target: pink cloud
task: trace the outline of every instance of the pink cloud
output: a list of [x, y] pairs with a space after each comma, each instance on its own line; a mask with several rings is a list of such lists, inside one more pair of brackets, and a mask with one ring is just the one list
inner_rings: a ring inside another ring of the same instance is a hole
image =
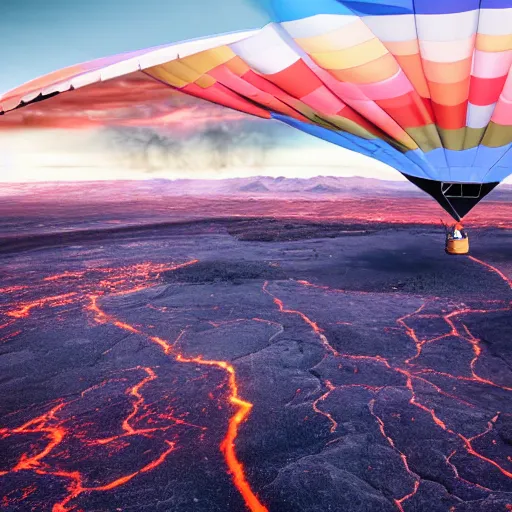
[[67, 92], [7, 113], [0, 117], [0, 130], [65, 128], [70, 129], [83, 129], [106, 126], [175, 126], [179, 125], [181, 129], [190, 130], [201, 127], [213, 121], [225, 121], [247, 119], [247, 115], [240, 113], [187, 96], [180, 92], [162, 84], [141, 72], [136, 72], [117, 79], [102, 82], [73, 91]]

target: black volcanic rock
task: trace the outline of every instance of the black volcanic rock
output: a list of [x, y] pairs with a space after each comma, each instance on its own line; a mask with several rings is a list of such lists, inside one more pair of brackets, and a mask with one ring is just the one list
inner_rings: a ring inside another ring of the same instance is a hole
[[[70, 232], [19, 250], [1, 251], [0, 338], [0, 494], [3, 510], [49, 512], [53, 510], [184, 512], [240, 512], [249, 510], [233, 479], [224, 451], [231, 440], [248, 486], [267, 511], [274, 512], [508, 512], [512, 499], [510, 469], [512, 422], [510, 392], [512, 377], [510, 284], [505, 275], [512, 275], [510, 229], [473, 231], [473, 259], [446, 256], [438, 227], [305, 223], [300, 220], [221, 219], [126, 228], [124, 216], [107, 231], [83, 219], [80, 233]], [[23, 215], [15, 225], [22, 237]]]
[[361, 236], [366, 235], [373, 230], [366, 225], [362, 224], [339, 224], [321, 225], [317, 223], [305, 223], [297, 222], [293, 223], [274, 219], [260, 219], [248, 221], [241, 220], [237, 223], [232, 223], [227, 229], [230, 234], [240, 240], [247, 241], [273, 242], [280, 241], [304, 240], [317, 236], [321, 236], [327, 238], [334, 238], [338, 236]]
[[164, 279], [168, 282], [197, 283], [226, 282], [238, 283], [245, 280], [251, 280], [258, 279], [267, 280], [286, 279], [286, 274], [280, 269], [263, 262], [247, 262], [241, 261], [237, 262], [219, 261], [203, 261], [193, 265], [164, 273]]
[[452, 508], [453, 512], [500, 512], [507, 511], [511, 510], [510, 503], [511, 499], [501, 499], [491, 496], [491, 497], [473, 502], [459, 504]]
[[303, 459], [281, 471], [270, 487], [269, 509], [281, 512], [293, 512], [300, 510], [311, 512], [341, 511], [360, 512], [378, 511], [383, 512], [396, 512], [396, 507], [380, 493], [362, 479], [325, 461], [312, 457]]

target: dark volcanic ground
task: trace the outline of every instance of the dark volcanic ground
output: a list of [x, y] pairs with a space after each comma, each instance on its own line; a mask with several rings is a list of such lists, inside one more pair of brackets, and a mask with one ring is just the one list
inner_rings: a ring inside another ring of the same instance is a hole
[[251, 219], [204, 222], [87, 234], [83, 238], [67, 234], [6, 241], [1, 245], [0, 350], [0, 511], [191, 511], [352, 512], [421, 511], [488, 512], [512, 510], [512, 239], [510, 231], [485, 229], [471, 233], [472, 257], [449, 257], [443, 253], [443, 234], [439, 228], [305, 224]]

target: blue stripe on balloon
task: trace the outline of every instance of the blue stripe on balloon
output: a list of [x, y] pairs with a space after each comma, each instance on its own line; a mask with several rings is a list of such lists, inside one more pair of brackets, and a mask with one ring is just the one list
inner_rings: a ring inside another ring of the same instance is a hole
[[511, 143], [506, 146], [507, 150], [505, 154], [499, 160], [496, 165], [499, 166], [503, 166], [508, 167], [511, 173], [512, 173], [512, 143]]
[[[405, 153], [405, 156], [417, 166], [423, 172], [416, 174], [412, 175], [424, 178], [438, 180], [438, 172], [436, 167], [432, 166], [426, 157], [425, 153], [419, 149], [411, 150]], [[411, 174], [410, 172], [407, 174]]]
[[360, 16], [394, 15], [406, 14], [410, 14], [414, 12], [413, 0], [388, 0], [387, 2], [383, 2], [376, 0], [336, 0], [340, 3], [348, 7], [351, 11]]
[[478, 149], [477, 147], [465, 150], [444, 150], [448, 167], [469, 167], [473, 165], [475, 158], [477, 154]]
[[512, 8], [512, 0], [481, 0], [480, 9], [493, 9]]
[[[492, 182], [501, 181], [508, 176], [512, 174], [512, 144], [509, 144], [501, 148], [486, 148], [489, 149], [498, 149], [502, 150], [500, 156], [495, 161], [488, 172], [485, 176], [485, 182]], [[495, 156], [499, 155], [496, 152], [494, 155]]]
[[497, 163], [503, 156], [507, 150], [509, 146], [496, 147], [494, 148], [483, 146], [479, 146], [477, 152], [476, 157], [472, 165], [478, 167], [483, 167], [489, 169]]
[[478, 10], [480, 7], [480, 0], [414, 0], [414, 7], [416, 14], [442, 14], [462, 12], [474, 10]]
[[272, 117], [293, 127], [316, 137], [359, 153], [369, 156], [379, 148], [369, 140], [346, 133], [336, 132], [317, 125], [306, 123], [281, 114], [271, 113]]
[[435, 168], [439, 168], [448, 167], [446, 159], [445, 152], [444, 148], [438, 148], [425, 153], [425, 158], [428, 160], [429, 164]]
[[485, 182], [488, 183], [500, 182], [504, 180], [512, 174], [512, 169], [510, 166], [506, 167], [498, 166], [491, 170], [487, 176]]
[[485, 174], [488, 172], [488, 168], [482, 168], [471, 166], [465, 166], [455, 167], [456, 166], [447, 168], [447, 171], [449, 175], [449, 179], [445, 178], [441, 181], [455, 182], [472, 183], [483, 183]]
[[[458, 151], [439, 148], [423, 155], [433, 167], [434, 175], [436, 180], [450, 182], [486, 183], [498, 181], [497, 177], [502, 176], [506, 176], [512, 173], [512, 154], [510, 149], [512, 145], [495, 148], [491, 148], [484, 146]], [[506, 172], [501, 169], [508, 166]]]
[[502, 181], [507, 177], [512, 174], [512, 144], [508, 144], [505, 148], [507, 148], [503, 155], [490, 170], [488, 174], [485, 177], [486, 182], [498, 182]]
[[458, 181], [476, 183], [484, 183], [494, 181], [488, 176], [490, 168], [503, 156], [508, 147], [494, 148], [489, 148], [485, 146], [458, 151], [438, 148], [429, 152], [425, 153], [425, 157], [434, 169], [437, 181]]
[[462, 0], [388, 0], [384, 1], [378, 0], [263, 0], [262, 5], [271, 10], [275, 21], [279, 22], [286, 21], [291, 21], [321, 14], [336, 14], [362, 16], [397, 15], [416, 13], [417, 14], [444, 14], [471, 11], [481, 8], [499, 8], [512, 7], [512, 0]]
[[270, 0], [268, 3], [271, 10], [274, 21], [279, 22], [292, 21], [321, 14], [330, 14], [353, 15], [352, 11], [335, 0]]

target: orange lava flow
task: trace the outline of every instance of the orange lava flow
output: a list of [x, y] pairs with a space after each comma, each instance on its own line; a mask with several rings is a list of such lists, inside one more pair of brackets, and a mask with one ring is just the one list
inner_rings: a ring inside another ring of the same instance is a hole
[[[129, 395], [135, 398], [135, 400], [132, 405], [132, 410], [123, 421], [122, 424], [123, 434], [104, 439], [99, 439], [94, 442], [98, 444], [107, 444], [122, 437], [137, 435], [142, 435], [154, 432], [158, 430], [166, 430], [166, 427], [152, 428], [147, 428], [141, 429], [132, 427], [131, 422], [139, 413], [139, 411], [145, 402], [144, 398], [139, 391], [150, 382], [158, 379], [156, 374], [150, 367], [145, 367], [143, 368], [139, 368], [145, 371], [146, 375], [142, 380], [128, 390]], [[174, 419], [171, 416], [170, 419]]]
[[495, 273], [512, 289], [512, 280], [505, 275], [502, 271], [495, 267], [485, 262], [470, 255], [468, 255], [468, 258], [473, 261], [479, 264], [484, 266], [489, 270]]
[[251, 512], [268, 512], [268, 510], [260, 501], [256, 495], [252, 490], [245, 475], [244, 468], [242, 464], [237, 457], [235, 449], [235, 442], [240, 424], [244, 422], [252, 409], [253, 404], [242, 399], [239, 395], [235, 370], [233, 366], [224, 361], [206, 360], [199, 357], [193, 358], [188, 358], [178, 354], [175, 360], [182, 362], [217, 367], [222, 369], [228, 373], [228, 380], [231, 394], [229, 400], [234, 406], [238, 407], [238, 411], [230, 419], [227, 433], [221, 444], [221, 448], [235, 485], [244, 499], [245, 503]]
[[[440, 313], [430, 313], [427, 308], [439, 299], [428, 298], [412, 312], [398, 318], [390, 329], [401, 332], [414, 354], [401, 361], [381, 356], [343, 353], [327, 337], [328, 328], [323, 329], [310, 313], [285, 305], [285, 301], [269, 291], [269, 283], [265, 282], [261, 290], [272, 299], [274, 315], [290, 315], [310, 328], [316, 341], [324, 350], [324, 360], [337, 361], [338, 366], [349, 360], [354, 365], [377, 363], [383, 371], [393, 372], [398, 378], [408, 404], [427, 415], [432, 427], [446, 432], [457, 446], [448, 454], [443, 455], [455, 478], [468, 485], [491, 492], [488, 488], [463, 478], [453, 461], [456, 453], [464, 452], [505, 477], [512, 479], [512, 470], [481, 452], [476, 441], [492, 433], [500, 416], [499, 411], [489, 420], [486, 429], [474, 435], [458, 432], [451, 419], [446, 417], [421, 394], [422, 386], [428, 386], [430, 391], [468, 407], [474, 407], [470, 398], [464, 400], [440, 385], [431, 381], [430, 377], [440, 377], [485, 387], [489, 386], [510, 393], [512, 389], [479, 375], [479, 359], [486, 354], [486, 345], [466, 326], [467, 317], [501, 312], [512, 311], [512, 305], [506, 301], [485, 301], [481, 309], [463, 304], [450, 305]], [[71, 304], [82, 307], [95, 323], [113, 326], [128, 333], [144, 337], [177, 362], [217, 369], [224, 373], [229, 405], [233, 408], [220, 448], [233, 483], [250, 512], [268, 512], [249, 483], [244, 466], [236, 452], [236, 442], [241, 426], [249, 417], [254, 405], [241, 396], [235, 368], [230, 362], [186, 355], [177, 349], [190, 327], [184, 326], [173, 342], [152, 334], [148, 328], [119, 319], [108, 313], [101, 305], [101, 297], [124, 295], [156, 285], [162, 273], [193, 265], [196, 259], [180, 264], [158, 264], [146, 263], [114, 269], [106, 268], [94, 269], [100, 279], [87, 281], [88, 270], [62, 273], [44, 277], [41, 290], [45, 292], [49, 286], [72, 285], [74, 291], [58, 294], [49, 293], [37, 299], [15, 302], [3, 313], [9, 318], [0, 328], [7, 329], [40, 308], [56, 308]], [[164, 445], [153, 458], [139, 469], [131, 468], [129, 473], [107, 482], [91, 486], [82, 472], [54, 469], [48, 460], [57, 456], [72, 433], [65, 421], [60, 419], [65, 408], [74, 400], [53, 402], [48, 411], [14, 428], [0, 430], [0, 439], [17, 435], [40, 434], [44, 446], [33, 445], [19, 457], [10, 469], [0, 471], [0, 476], [26, 471], [63, 478], [67, 483], [67, 494], [53, 505], [53, 512], [69, 512], [78, 508], [74, 501], [85, 493], [111, 491], [162, 465], [178, 446], [173, 440], [163, 439]], [[391, 437], [393, 431], [388, 422], [375, 412], [380, 392], [386, 387], [363, 384], [334, 384], [328, 379], [319, 379], [320, 384], [315, 393], [322, 393], [311, 402], [312, 409], [327, 420], [330, 434], [334, 434], [339, 427], [334, 415], [325, 410], [331, 393], [340, 388], [361, 387], [371, 392], [373, 397], [368, 403], [372, 426], [401, 459], [404, 469], [415, 482], [407, 495], [394, 497], [393, 501], [399, 512], [404, 512], [408, 501], [420, 490], [421, 478], [413, 469], [397, 436]], [[205, 429], [169, 414], [164, 415], [169, 425], [137, 427], [147, 405], [143, 389], [159, 378], [156, 369], [144, 366], [133, 369], [143, 373], [143, 377], [124, 391], [130, 401], [131, 409], [121, 421], [116, 435], [107, 438], [87, 439], [87, 445], [112, 447], [132, 436], [148, 436], [156, 432], [166, 432], [172, 423]], [[463, 375], [455, 375], [422, 366], [424, 346], [442, 342], [450, 337], [457, 338], [471, 352], [467, 372]], [[437, 319], [444, 328], [439, 335], [424, 338], [412, 326], [417, 319]], [[215, 327], [249, 321], [263, 322], [276, 327], [277, 331], [269, 341], [285, 330], [283, 324], [255, 316], [249, 319], [239, 318], [222, 321], [207, 321]], [[313, 289], [303, 293], [316, 293], [314, 289], [327, 293], [363, 294], [316, 285], [305, 281], [295, 281], [296, 285]], [[495, 273], [512, 289], [512, 282], [501, 270], [479, 259], [469, 256], [472, 261]], [[5, 287], [5, 293], [24, 291], [26, 287]], [[0, 339], [5, 342], [22, 331], [17, 330]], [[102, 385], [102, 383], [83, 391], [81, 396]], [[350, 322], [336, 322], [331, 325], [355, 325]]]
[[273, 302], [278, 306], [280, 312], [299, 316], [305, 323], [311, 327], [313, 331], [317, 334], [325, 348], [334, 355], [339, 355], [339, 353], [332, 347], [327, 339], [323, 333], [323, 331], [318, 325], [302, 312], [297, 310], [286, 309], [282, 301], [273, 295], [268, 291], [268, 282], [265, 282], [263, 286], [263, 291], [265, 293], [273, 298]]
[[[407, 336], [410, 337], [416, 346], [416, 355], [405, 360], [405, 364], [410, 364], [421, 356], [424, 345], [431, 343], [436, 342], [448, 337], [456, 337], [467, 342], [471, 345], [474, 355], [470, 363], [470, 367], [471, 377], [456, 377], [460, 380], [471, 380], [483, 383], [503, 389], [508, 391], [512, 391], [512, 387], [503, 386], [499, 386], [490, 380], [480, 377], [476, 372], [475, 367], [482, 352], [482, 350], [479, 344], [480, 340], [473, 335], [465, 324], [461, 323], [464, 333], [456, 326], [453, 319], [466, 315], [483, 314], [498, 312], [512, 311], [512, 307], [497, 308], [489, 309], [475, 309], [463, 307], [446, 314], [436, 315], [423, 315], [419, 314], [425, 305], [424, 304], [414, 312], [398, 319], [397, 323], [403, 327]], [[417, 336], [414, 329], [407, 325], [406, 319], [414, 317], [419, 318], [437, 318], [441, 319], [448, 325], [449, 329], [447, 333], [431, 338], [425, 339], [420, 341]], [[435, 372], [441, 375], [443, 373]]]
[[69, 488], [70, 492], [62, 501], [55, 504], [52, 508], [52, 512], [68, 512], [73, 509], [68, 508], [67, 505], [83, 493], [97, 492], [102, 491], [109, 491], [118, 487], [124, 485], [134, 478], [139, 475], [153, 470], [162, 464], [170, 453], [175, 450], [175, 444], [169, 441], [165, 441], [168, 447], [158, 458], [152, 461], [139, 470], [128, 475], [126, 475], [104, 485], [96, 487], [87, 487], [83, 485], [81, 473], [77, 472], [54, 472], [53, 475], [71, 479], [72, 482]]
[[[234, 366], [225, 361], [208, 360], [201, 357], [188, 357], [173, 350], [187, 330], [183, 329], [174, 342], [143, 332], [140, 328], [109, 315], [98, 305], [102, 295], [122, 295], [155, 286], [162, 272], [175, 270], [197, 263], [197, 258], [184, 263], [171, 265], [146, 263], [114, 269], [108, 268], [97, 268], [93, 271], [103, 277], [92, 283], [83, 280], [88, 271], [66, 272], [44, 278], [42, 283], [68, 282], [73, 279], [77, 291], [56, 295], [48, 295], [32, 301], [20, 303], [5, 313], [11, 319], [1, 327], [7, 327], [17, 320], [28, 317], [34, 308], [62, 306], [66, 304], [81, 304], [85, 310], [92, 314], [94, 321], [99, 324], [110, 324], [127, 332], [141, 335], [160, 347], [164, 353], [170, 355], [178, 362], [218, 368], [228, 374], [229, 403], [238, 410], [230, 417], [226, 434], [220, 446], [233, 482], [251, 512], [269, 512], [253, 491], [245, 475], [244, 467], [236, 455], [235, 443], [240, 426], [247, 418], [254, 405], [240, 397]], [[31, 433], [43, 434], [48, 441], [44, 448], [32, 454], [23, 454], [16, 465], [10, 470], [0, 472], [0, 476], [24, 470], [69, 479], [68, 494], [51, 508], [53, 512], [68, 512], [76, 508], [70, 503], [84, 493], [108, 491], [126, 484], [138, 475], [151, 471], [161, 465], [175, 448], [175, 443], [167, 440], [167, 449], [156, 458], [140, 469], [99, 486], [86, 486], [81, 472], [52, 470], [43, 460], [54, 452], [69, 433], [64, 425], [57, 418], [57, 414], [71, 402], [60, 402], [49, 411], [14, 429], [0, 429], [0, 437]], [[145, 377], [126, 392], [133, 400], [131, 412], [122, 421], [122, 433], [105, 439], [87, 440], [89, 445], [105, 445], [126, 436], [147, 435], [157, 431], [164, 431], [171, 427], [135, 428], [132, 423], [145, 405], [142, 388], [158, 377], [152, 368], [138, 368], [146, 373]], [[204, 429], [168, 414], [165, 417], [175, 423]], [[6, 293], [24, 289], [24, 287], [5, 288]], [[253, 319], [260, 322], [275, 323], [264, 319]]]
[[235, 368], [226, 361], [208, 360], [198, 357], [187, 357], [179, 353], [173, 353], [173, 347], [182, 335], [183, 330], [173, 344], [161, 338], [148, 335], [143, 333], [129, 324], [122, 322], [107, 314], [98, 306], [97, 297], [91, 296], [91, 302], [89, 308], [95, 315], [95, 320], [100, 323], [108, 323], [132, 333], [140, 334], [161, 347], [165, 354], [172, 354], [175, 360], [179, 362], [219, 368], [227, 373], [230, 391], [229, 402], [239, 410], [230, 418], [227, 433], [220, 446], [235, 485], [243, 498], [247, 506], [251, 512], [269, 512], [252, 490], [246, 478], [243, 465], [237, 457], [235, 449], [235, 441], [237, 437], [239, 427], [247, 418], [254, 404], [242, 399], [239, 394]]
[[[349, 355], [341, 354], [332, 346], [320, 327], [311, 318], [301, 311], [286, 308], [282, 300], [276, 297], [268, 291], [268, 282], [265, 282], [262, 289], [264, 293], [272, 297], [273, 301], [278, 307], [281, 313], [295, 315], [302, 319], [306, 324], [310, 326], [320, 339], [321, 343], [330, 355], [336, 357], [346, 357], [351, 359], [368, 360], [373, 360], [380, 363], [384, 363], [388, 368], [392, 368], [386, 359], [379, 356], [374, 357], [370, 356]], [[399, 499], [394, 500], [395, 504], [400, 512], [404, 512], [403, 510], [402, 503], [416, 494], [419, 487], [419, 477], [411, 472], [406, 456], [397, 449], [392, 439], [386, 435], [384, 428], [384, 424], [380, 418], [374, 414], [373, 409], [374, 400], [372, 400], [369, 405], [370, 412], [378, 421], [380, 431], [392, 447], [398, 452], [406, 470], [409, 474], [413, 475], [415, 479], [415, 483], [413, 491], [409, 494]], [[318, 408], [319, 402], [325, 400], [330, 393], [337, 388], [329, 381], [327, 381], [328, 391], [312, 403], [313, 410], [325, 417], [331, 422], [331, 434], [335, 431], [338, 425], [335, 419], [330, 414]], [[297, 283], [304, 286], [315, 286], [306, 281], [301, 281]], [[342, 290], [336, 290], [338, 293]], [[321, 287], [325, 289], [328, 287]]]
[[73, 278], [79, 278], [83, 277], [86, 273], [86, 271], [79, 271], [75, 272], [65, 272], [61, 274], [52, 275], [45, 278], [42, 280], [48, 282], [55, 281], [72, 277]]
[[[67, 479], [71, 481], [67, 488], [69, 493], [59, 502], [53, 505], [52, 512], [69, 512], [76, 507], [68, 508], [68, 504], [84, 493], [111, 490], [125, 484], [140, 474], [153, 470], [163, 463], [167, 457], [175, 448], [175, 443], [167, 440], [163, 440], [169, 447], [156, 458], [138, 470], [118, 478], [106, 484], [94, 487], [84, 486], [82, 473], [76, 471], [70, 472], [53, 469], [43, 460], [58, 448], [66, 437], [70, 436], [70, 432], [57, 417], [58, 413], [74, 401], [69, 402], [61, 402], [53, 407], [47, 412], [14, 429], [0, 429], [0, 437], [7, 437], [19, 434], [45, 434], [48, 442], [44, 448], [31, 455], [23, 454], [16, 465], [9, 471], [1, 472], [0, 476], [6, 475], [11, 472], [28, 471], [32, 470], [41, 475], [50, 475]], [[142, 435], [159, 430], [163, 431], [170, 427], [160, 427], [149, 429], [134, 429], [129, 423], [137, 414], [144, 401], [140, 392], [141, 388], [158, 377], [151, 368], [135, 368], [135, 370], [143, 369], [147, 376], [128, 390], [128, 394], [136, 398], [131, 412], [122, 424], [124, 434], [109, 439], [87, 440], [88, 444], [92, 445], [96, 444], [102, 445], [126, 435]], [[82, 398], [87, 392], [102, 385], [88, 389], [81, 393]]]
[[77, 294], [73, 292], [70, 293], [47, 297], [45, 297], [39, 300], [29, 302], [21, 305], [16, 309], [11, 310], [6, 312], [6, 315], [17, 319], [24, 318], [29, 316], [30, 312], [33, 308], [40, 308], [46, 306], [56, 307], [71, 303], [73, 299]]
[[[234, 366], [225, 361], [207, 360], [200, 357], [187, 357], [182, 354], [173, 352], [173, 348], [183, 334], [183, 330], [173, 344], [161, 338], [148, 335], [138, 329], [107, 314], [99, 307], [97, 297], [91, 294], [88, 308], [94, 315], [95, 321], [99, 323], [109, 323], [128, 332], [142, 335], [162, 348], [165, 354], [171, 354], [179, 362], [219, 368], [227, 373], [230, 391], [229, 402], [239, 410], [230, 418], [227, 433], [220, 446], [235, 485], [243, 498], [247, 506], [251, 512], [269, 512], [252, 490], [246, 478], [243, 465], [237, 457], [235, 449], [235, 441], [237, 437], [239, 427], [247, 418], [254, 404], [240, 398]], [[122, 425], [126, 430], [130, 425]]]
[[419, 476], [412, 472], [409, 466], [408, 460], [405, 454], [400, 451], [396, 446], [392, 438], [386, 433], [384, 421], [374, 412], [375, 399], [372, 399], [369, 404], [369, 410], [371, 414], [376, 420], [378, 423], [381, 434], [386, 439], [388, 443], [399, 455], [408, 474], [412, 476], [415, 481], [413, 489], [411, 492], [399, 499], [394, 499], [394, 503], [401, 512], [404, 512], [402, 504], [415, 495], [418, 490], [420, 484], [420, 480]]
[[414, 484], [413, 490], [408, 494], [400, 499], [395, 499], [394, 502], [396, 505], [400, 512], [404, 512], [404, 509], [402, 505], [405, 501], [411, 498], [416, 494], [418, 490], [420, 485], [420, 481], [416, 480]]
[[453, 472], [456, 478], [470, 485], [486, 491], [492, 492], [492, 490], [477, 483], [468, 481], [460, 476], [457, 467], [453, 464], [451, 463], [451, 459], [457, 452], [457, 450], [455, 450], [450, 453], [448, 457], [446, 457], [446, 463], [449, 465]]
[[31, 456], [23, 454], [18, 462], [11, 471], [15, 472], [25, 470], [31, 470], [41, 466], [41, 460], [56, 448], [61, 442], [67, 432], [60, 426], [54, 427], [50, 427], [46, 425], [50, 420], [54, 419], [56, 414], [65, 406], [65, 403], [59, 403], [46, 413], [27, 422], [23, 425], [11, 431], [6, 429], [0, 430], [0, 434], [5, 436], [15, 434], [40, 433], [44, 433], [48, 440], [47, 446], [41, 451]]
[[327, 387], [327, 392], [322, 395], [317, 399], [313, 402], [312, 407], [315, 412], [324, 416], [330, 421], [331, 425], [330, 432], [334, 433], [339, 425], [329, 412], [322, 411], [318, 406], [320, 402], [322, 402], [327, 399], [331, 392], [337, 388], [328, 380], [326, 380], [325, 383]]

